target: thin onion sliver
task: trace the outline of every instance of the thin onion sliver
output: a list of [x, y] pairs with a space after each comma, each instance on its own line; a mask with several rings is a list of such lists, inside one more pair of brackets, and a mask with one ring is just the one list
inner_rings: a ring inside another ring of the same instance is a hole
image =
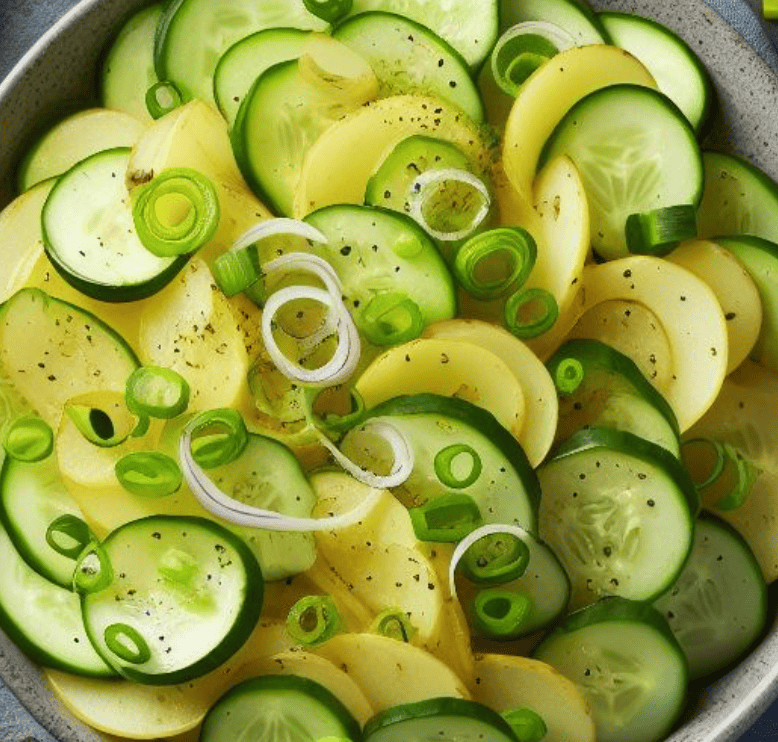
[[233, 243], [230, 250], [239, 250], [266, 238], [281, 235], [296, 236], [319, 243], [327, 243], [328, 239], [323, 233], [308, 223], [288, 218], [277, 218], [264, 221], [250, 228]]

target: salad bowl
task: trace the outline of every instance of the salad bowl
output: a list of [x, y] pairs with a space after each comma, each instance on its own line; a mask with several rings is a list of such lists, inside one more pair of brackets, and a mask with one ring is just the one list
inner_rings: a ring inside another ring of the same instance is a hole
[[[4, 142], [0, 148], [0, 209], [13, 198], [14, 171], [24, 151], [43, 127], [66, 111], [94, 103], [98, 64], [107, 42], [130, 13], [144, 5], [144, 0], [82, 0], [40, 39], [0, 86], [0, 130]], [[702, 0], [593, 0], [593, 8], [635, 13], [655, 19], [689, 42], [711, 75], [718, 99], [718, 110], [705, 144], [708, 148], [725, 150], [742, 155], [778, 181], [778, 118], [775, 114], [778, 97], [778, 78], [737, 33]], [[667, 742], [734, 742], [778, 695], [778, 603], [771, 591], [769, 628], [756, 648], [734, 668], [691, 689], [688, 706]], [[33, 716], [60, 742], [97, 742], [102, 738], [69, 715], [52, 697], [40, 672], [5, 635], [0, 633], [0, 675]]]

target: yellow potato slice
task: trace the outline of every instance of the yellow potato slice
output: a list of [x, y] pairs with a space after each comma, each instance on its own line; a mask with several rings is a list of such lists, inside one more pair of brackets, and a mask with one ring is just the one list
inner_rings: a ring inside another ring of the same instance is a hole
[[719, 300], [727, 322], [729, 354], [727, 372], [734, 370], [748, 357], [758, 338], [762, 320], [762, 306], [759, 292], [751, 276], [731, 252], [710, 241], [704, 240], [695, 240], [683, 244], [668, 255], [666, 259], [689, 270], [709, 285]]
[[475, 656], [475, 680], [472, 686], [473, 698], [500, 713], [514, 708], [528, 708], [539, 714], [546, 724], [547, 732], [543, 742], [596, 742], [596, 729], [588, 704], [575, 684], [546, 663], [529, 658], [494, 654], [485, 654]]
[[[732, 445], [742, 456], [760, 471], [745, 502], [739, 508], [724, 511], [715, 508], [715, 502], [726, 493], [712, 488], [704, 494], [703, 505], [731, 524], [747, 541], [759, 563], [766, 581], [771, 582], [778, 578], [778, 458], [778, 417], [775, 413], [778, 396], [778, 374], [751, 361], [747, 360], [725, 379], [720, 395], [702, 419], [690, 429], [684, 438], [707, 437]], [[693, 471], [696, 462], [691, 459], [688, 463]]]
[[470, 694], [465, 685], [446, 664], [429, 653], [413, 645], [375, 634], [340, 634], [316, 649], [315, 653], [328, 659], [345, 672], [355, 681], [376, 713], [396, 705], [415, 702], [443, 696], [470, 698]]
[[138, 353], [143, 363], [167, 367], [176, 371], [186, 378], [190, 386], [189, 412], [225, 407], [240, 407], [249, 391], [246, 379], [249, 367], [249, 361], [238, 319], [226, 297], [217, 290], [211, 273], [203, 261], [195, 257], [171, 283], [154, 297], [154, 302], [145, 304], [140, 319]]
[[184, 684], [163, 686], [149, 686], [118, 679], [102, 679], [77, 676], [51, 669], [44, 669], [44, 673], [54, 695], [76, 718], [102, 732], [129, 739], [156, 739], [183, 734], [195, 728], [218, 698], [230, 687], [246, 678], [251, 663], [255, 663], [261, 658], [288, 651], [294, 647], [280, 624], [262, 621], [254, 631], [245, 645], [229, 660], [210, 674]]
[[[478, 127], [454, 105], [431, 97], [416, 95], [400, 95], [378, 100], [345, 117], [327, 129], [312, 146], [306, 155], [295, 196], [292, 214], [299, 219], [318, 208], [337, 203], [363, 204], [368, 179], [395, 145], [409, 136], [419, 134], [441, 138], [459, 147], [476, 167], [476, 171], [485, 168], [488, 152]], [[359, 142], [359, 157], [354, 156], [354, 142]]]
[[134, 146], [146, 130], [148, 125], [123, 112], [101, 108], [92, 108], [70, 115], [52, 127], [33, 148], [20, 168], [20, 190], [27, 190], [37, 183], [61, 174], [83, 159], [102, 150]]
[[504, 389], [508, 379], [515, 379], [523, 391], [525, 409], [522, 427], [516, 436], [533, 467], [538, 465], [545, 457], [553, 443], [558, 417], [558, 403], [555, 385], [544, 365], [527, 345], [507, 331], [492, 324], [476, 320], [449, 320], [431, 325], [426, 328], [423, 336], [438, 339], [449, 338], [479, 347], [493, 354], [504, 362], [510, 372], [498, 385], [498, 391]]
[[519, 440], [525, 425], [525, 395], [519, 379], [502, 359], [489, 350], [451, 337], [434, 336], [429, 335], [392, 348], [381, 355], [368, 366], [356, 382], [356, 387], [369, 409], [392, 397], [404, 394], [431, 393], [462, 398], [491, 412], [502, 425]]
[[307, 678], [320, 684], [337, 697], [362, 726], [375, 712], [354, 679], [329, 660], [315, 654], [303, 651], [278, 653], [259, 660], [244, 668], [248, 678], [263, 675], [294, 675]]
[[[658, 387], [676, 414], [681, 432], [687, 429], [703, 415], [716, 398], [726, 373], [728, 352], [726, 321], [717, 298], [708, 285], [686, 269], [659, 258], [644, 256], [631, 256], [597, 265], [588, 265], [583, 273], [583, 290], [581, 303], [576, 305], [580, 314], [604, 302], [624, 301], [642, 305], [656, 316], [667, 338], [672, 359], [672, 371], [666, 384]], [[634, 338], [634, 348], [642, 348], [641, 342]]]
[[49, 180], [38, 185], [14, 199], [0, 214], [0, 242], [3, 246], [3, 272], [0, 278], [0, 304], [28, 283], [27, 283], [43, 253], [43, 247], [41, 229], [41, 212], [46, 199], [55, 181]]
[[573, 105], [591, 92], [615, 84], [628, 83], [656, 88], [656, 84], [650, 73], [637, 59], [618, 47], [606, 45], [589, 45], [565, 50], [531, 76], [522, 87], [511, 110], [505, 127], [503, 151], [504, 167], [507, 176], [520, 196], [531, 202], [533, 182], [540, 154], [546, 141], [562, 118]]

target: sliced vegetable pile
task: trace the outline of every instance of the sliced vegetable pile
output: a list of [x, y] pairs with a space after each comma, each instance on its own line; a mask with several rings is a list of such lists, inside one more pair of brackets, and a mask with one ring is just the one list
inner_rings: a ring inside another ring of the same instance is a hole
[[486, 740], [497, 742], [658, 742], [681, 721], [688, 681], [722, 671], [749, 651], [766, 625], [766, 585], [778, 576], [778, 422], [778, 185], [738, 156], [706, 151], [701, 144], [714, 106], [708, 74], [683, 40], [650, 20], [619, 13], [596, 13], [577, 0], [425, 3], [421, 0], [179, 1], [143, 8], [110, 41], [101, 72], [101, 104], [53, 125], [20, 163], [17, 197], [0, 215], [6, 275], [0, 288], [0, 627], [44, 669], [54, 694], [79, 718], [107, 735], [136, 739]]

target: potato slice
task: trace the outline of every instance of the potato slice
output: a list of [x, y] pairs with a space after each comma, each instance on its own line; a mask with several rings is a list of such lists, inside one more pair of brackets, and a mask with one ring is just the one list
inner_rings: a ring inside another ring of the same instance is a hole
[[590, 45], [568, 49], [556, 55], [552, 61], [535, 72], [522, 87], [513, 105], [506, 124], [504, 136], [503, 156], [506, 175], [520, 196], [531, 201], [533, 182], [540, 154], [546, 141], [562, 118], [575, 103], [590, 93], [610, 85], [628, 83], [656, 88], [656, 84], [650, 73], [637, 59], [618, 47], [605, 45]]
[[294, 675], [307, 678], [320, 684], [337, 697], [362, 726], [375, 712], [354, 679], [328, 659], [309, 652], [301, 651], [294, 651], [275, 654], [259, 660], [244, 668], [248, 678], [263, 675]]
[[727, 372], [734, 370], [748, 357], [759, 336], [762, 319], [762, 305], [759, 292], [751, 276], [732, 253], [711, 241], [695, 240], [683, 244], [668, 255], [666, 259], [689, 270], [708, 284], [717, 296], [727, 321], [729, 355], [728, 359]]
[[252, 662], [293, 648], [282, 625], [262, 620], [244, 646], [227, 662], [210, 674], [184, 684], [164, 686], [148, 686], [117, 679], [102, 679], [77, 676], [51, 669], [44, 669], [44, 673], [53, 693], [76, 718], [102, 732], [130, 739], [155, 739], [183, 734], [197, 727], [216, 700], [230, 687], [248, 676], [241, 668]]
[[[402, 140], [411, 135], [420, 134], [441, 138], [459, 147], [476, 167], [476, 171], [485, 168], [488, 152], [478, 127], [454, 105], [435, 98], [418, 95], [400, 95], [378, 100], [345, 117], [327, 129], [312, 146], [306, 155], [295, 196], [292, 214], [298, 219], [319, 208], [336, 203], [363, 204], [367, 181], [386, 155]], [[354, 157], [354, 142], [360, 142], [359, 157]]]
[[574, 683], [546, 663], [529, 658], [494, 654], [485, 654], [475, 656], [475, 679], [472, 685], [473, 699], [480, 702], [501, 713], [510, 709], [528, 708], [539, 714], [546, 724], [547, 732], [543, 742], [596, 742], [596, 729], [588, 704]]
[[425, 338], [420, 338], [390, 349], [373, 361], [356, 381], [356, 388], [369, 409], [392, 397], [404, 394], [431, 393], [462, 398], [491, 412], [502, 425], [519, 440], [525, 425], [525, 396], [520, 381], [503, 360], [488, 349], [460, 341], [454, 337], [436, 337], [429, 335]]
[[328, 659], [345, 672], [357, 683], [376, 713], [396, 705], [445, 696], [470, 698], [470, 694], [465, 685], [446, 664], [429, 653], [413, 645], [375, 634], [340, 634], [316, 649], [315, 653]]
[[498, 385], [499, 390], [504, 389], [508, 379], [515, 379], [523, 391], [525, 410], [522, 427], [516, 436], [523, 448], [531, 465], [536, 466], [544, 459], [553, 442], [558, 418], [558, 405], [556, 389], [553, 381], [544, 365], [527, 345], [507, 331], [492, 324], [476, 320], [450, 320], [429, 325], [424, 332], [425, 337], [438, 339], [449, 338], [479, 347], [492, 353], [507, 365], [509, 373]]

